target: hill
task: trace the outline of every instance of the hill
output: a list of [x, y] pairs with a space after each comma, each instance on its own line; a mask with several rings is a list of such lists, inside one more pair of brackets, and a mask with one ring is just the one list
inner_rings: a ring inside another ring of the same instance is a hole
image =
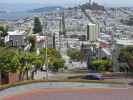
[[0, 10], [0, 13], [8, 13], [6, 11]]
[[63, 10], [65, 8], [58, 6], [54, 6], [50, 7], [45, 7], [34, 9], [27, 12], [30, 12], [35, 13], [44, 12], [48, 12], [58, 10]]
[[100, 5], [97, 3], [93, 2], [92, 4], [87, 3], [80, 6], [82, 9], [86, 9], [97, 10], [105, 10], [104, 6]]

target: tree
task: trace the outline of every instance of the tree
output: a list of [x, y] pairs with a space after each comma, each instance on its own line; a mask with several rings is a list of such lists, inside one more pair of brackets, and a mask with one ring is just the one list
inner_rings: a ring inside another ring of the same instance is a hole
[[[18, 67], [20, 64], [18, 58], [18, 56], [15, 49], [12, 48], [8, 49], [10, 48], [6, 48], [0, 47], [0, 53], [1, 51], [0, 58], [0, 68], [1, 80], [2, 84], [6, 84], [4, 83], [8, 82], [9, 78], [9, 73], [17, 73], [18, 69]], [[6, 82], [4, 81], [2, 80], [6, 80]]]
[[129, 46], [125, 48], [122, 48], [120, 51], [119, 58], [119, 62], [122, 62], [127, 63], [130, 68], [128, 69], [132, 69], [130, 71], [132, 70], [133, 72], [133, 46]]
[[[47, 51], [48, 55], [48, 62], [49, 60], [48, 64], [52, 67], [50, 68], [54, 70], [55, 71], [59, 71], [57, 70], [64, 67], [64, 65], [65, 61], [63, 60], [61, 55], [60, 52], [55, 49], [51, 48], [47, 48], [48, 53]], [[44, 57], [45, 57], [46, 53], [46, 48], [45, 48], [41, 50], [41, 55]], [[45, 59], [46, 58], [44, 58], [44, 59]]]
[[27, 52], [20, 51], [19, 54], [19, 58], [20, 64], [19, 69], [20, 75], [20, 79], [23, 80], [26, 73], [26, 77], [28, 81], [28, 71], [31, 70], [32, 66], [32, 60], [33, 62], [32, 54]]
[[34, 34], [39, 33], [43, 32], [42, 31], [42, 26], [40, 21], [38, 17], [35, 17], [34, 20], [34, 26], [33, 30]]
[[56, 71], [60, 70], [59, 69], [64, 67], [64, 65], [65, 61], [63, 59], [59, 58], [58, 58], [54, 60], [53, 67], [54, 65], [53, 69]]
[[0, 51], [1, 52], [2, 52], [0, 55], [0, 71], [3, 72], [17, 72], [18, 67], [20, 64], [18, 57], [17, 51], [15, 49], [11, 48], [10, 49], [8, 48], [2, 48], [1, 46]]
[[3, 37], [7, 36], [8, 34], [7, 35], [8, 29], [7, 25], [6, 27], [2, 26], [0, 26], [1, 35], [0, 36]]
[[[34, 52], [24, 52], [22, 51], [18, 54], [20, 54], [20, 59], [19, 59], [21, 64], [20, 69], [19, 69], [22, 76], [22, 72], [24, 76], [26, 73], [27, 81], [29, 78], [28, 72], [31, 71], [31, 79], [34, 79], [34, 74], [37, 70], [41, 68], [41, 65], [42, 67], [44, 63], [44, 59], [39, 55], [38, 55]], [[20, 77], [22, 77], [21, 75]]]
[[7, 27], [1, 26], [0, 27], [0, 44], [1, 46], [5, 46], [4, 39], [5, 41], [5, 36], [7, 36], [8, 35], [7, 31], [8, 33], [8, 27], [6, 26]]
[[35, 52], [36, 50], [36, 36], [32, 35], [33, 36], [29, 36], [27, 39], [31, 45], [30, 52]]
[[76, 49], [71, 49], [67, 51], [67, 53], [71, 60], [73, 60], [82, 61], [84, 57], [80, 50]]
[[109, 59], [99, 59], [101, 60], [97, 59], [95, 59], [91, 62], [91, 66], [89, 66], [89, 70], [90, 69], [101, 72], [109, 71], [112, 64], [112, 61]]
[[24, 51], [13, 48], [0, 47], [0, 53], [1, 51], [0, 58], [0, 72], [5, 73], [11, 73], [9, 72], [14, 73], [19, 72], [19, 78], [20, 80], [24, 80], [24, 76], [26, 76], [27, 81], [29, 78], [29, 74], [28, 76], [29, 71], [31, 71], [31, 76], [30, 78], [33, 79], [34, 79], [34, 72], [38, 71], [36, 70], [42, 67], [41, 66], [44, 64], [44, 60], [41, 55], [38, 55], [34, 52], [24, 52]]
[[39, 69], [41, 69], [44, 64], [45, 61], [43, 56], [39, 55], [35, 54], [37, 53], [32, 53], [33, 57], [32, 64], [34, 67], [31, 72], [31, 78], [33, 81], [34, 77], [34, 73]]

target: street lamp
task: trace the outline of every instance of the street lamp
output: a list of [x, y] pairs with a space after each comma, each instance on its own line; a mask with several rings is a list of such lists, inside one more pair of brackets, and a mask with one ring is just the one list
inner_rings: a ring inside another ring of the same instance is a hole
[[[46, 63], [45, 62], [46, 68], [46, 80], [48, 80], [48, 56], [47, 53], [48, 53], [47, 49], [48, 51], [47, 46], [47, 41], [49, 40], [46, 39], [45, 45], [46, 53], [45, 57]], [[46, 37], [47, 38], [47, 34]], [[46, 31], [46, 33], [47, 33], [47, 32]]]
[[48, 54], [46, 53], [48, 53], [47, 49], [48, 39], [47, 30], [46, 32], [47, 26], [47, 18], [45, 16], [43, 19], [43, 35], [46, 36], [45, 47], [45, 60], [46, 74], [46, 80], [48, 80]]

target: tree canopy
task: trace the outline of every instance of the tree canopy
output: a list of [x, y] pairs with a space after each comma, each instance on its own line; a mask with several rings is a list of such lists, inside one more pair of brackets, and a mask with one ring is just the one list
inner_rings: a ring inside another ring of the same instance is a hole
[[76, 49], [69, 49], [67, 52], [67, 53], [71, 60], [82, 61], [84, 57], [80, 50]]
[[[47, 48], [48, 57], [48, 61], [50, 62], [48, 62], [50, 66], [51, 64], [52, 68], [53, 69], [55, 70], [58, 71], [58, 69], [65, 67], [64, 66], [65, 61], [63, 60], [61, 55], [60, 52], [55, 49], [51, 48]], [[45, 48], [41, 50], [41, 54], [44, 58], [46, 54], [46, 48]]]
[[37, 17], [35, 17], [34, 20], [34, 26], [33, 30], [34, 34], [39, 33], [43, 32], [42, 31], [42, 26], [39, 18]]
[[5, 36], [9, 35], [8, 34], [7, 31], [8, 33], [8, 27], [6, 26], [7, 27], [1, 26], [0, 27], [0, 46], [5, 46], [4, 40]]
[[7, 27], [1, 26], [0, 27], [0, 36], [3, 37], [4, 37], [9, 34], [7, 34], [8, 30], [8, 27], [6, 26]]
[[[33, 67], [37, 69], [37, 68], [41, 68], [42, 67], [44, 63], [44, 59], [39, 55], [38, 55], [34, 52], [25, 52], [21, 50], [18, 50], [14, 48], [9, 48], [1, 47], [0, 50], [0, 52], [2, 52], [0, 55], [0, 71], [3, 72], [17, 72], [21, 73], [22, 76], [22, 72], [25, 76], [25, 73], [29, 71], [30, 69], [31, 71]], [[28, 76], [27, 74], [27, 78], [28, 80]]]
[[91, 66], [89, 66], [90, 69], [95, 70], [101, 72], [109, 71], [112, 64], [112, 61], [109, 59], [95, 59], [91, 62]]
[[3, 72], [16, 72], [18, 68], [18, 67], [20, 64], [18, 54], [17, 54], [15, 49], [4, 48], [0, 48], [0, 52], [2, 52], [0, 55], [0, 71]]
[[129, 46], [125, 48], [123, 48], [120, 50], [119, 61], [120, 62], [124, 62], [128, 64], [131, 69], [133, 69], [133, 46]]
[[32, 35], [33, 36], [29, 36], [27, 39], [31, 45], [30, 52], [35, 52], [36, 50], [36, 36]]

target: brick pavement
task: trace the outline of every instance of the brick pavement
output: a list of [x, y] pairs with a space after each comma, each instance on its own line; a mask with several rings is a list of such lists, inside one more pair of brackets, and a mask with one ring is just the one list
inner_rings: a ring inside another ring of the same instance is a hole
[[6, 97], [1, 100], [133, 100], [133, 88], [129, 88], [131, 89], [36, 89], [20, 94], [18, 94], [11, 96]]

